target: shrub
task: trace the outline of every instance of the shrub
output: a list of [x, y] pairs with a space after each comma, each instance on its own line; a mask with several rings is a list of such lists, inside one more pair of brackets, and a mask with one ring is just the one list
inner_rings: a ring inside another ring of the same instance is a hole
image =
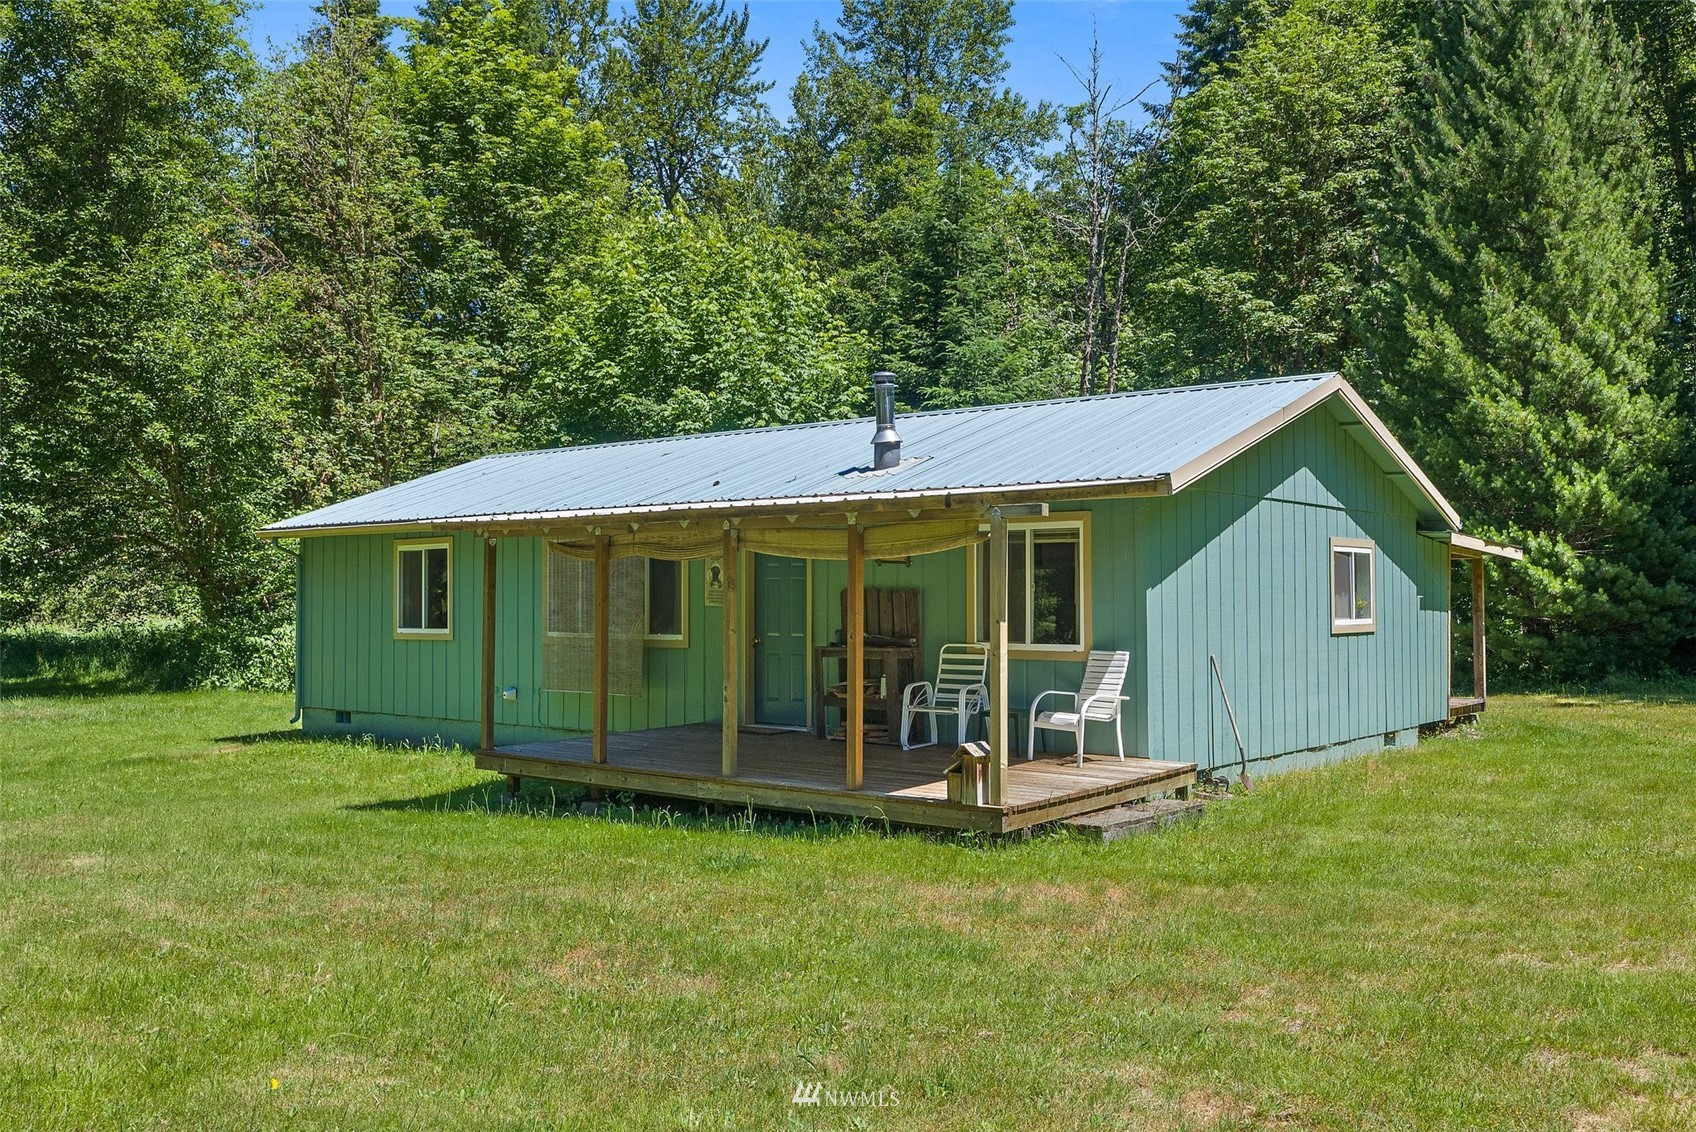
[[242, 630], [219, 629], [195, 622], [155, 620], [120, 623], [89, 630], [36, 624], [0, 629], [0, 678], [9, 686], [28, 685], [158, 691], [171, 691], [202, 687], [287, 691], [293, 688], [295, 649], [293, 625], [257, 634]]

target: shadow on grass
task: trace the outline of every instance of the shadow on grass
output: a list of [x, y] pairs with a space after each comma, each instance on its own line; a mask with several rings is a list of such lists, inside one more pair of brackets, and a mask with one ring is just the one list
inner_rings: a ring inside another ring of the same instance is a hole
[[297, 728], [290, 727], [265, 731], [216, 737], [213, 741], [220, 743], [234, 743], [248, 745], [266, 742], [313, 742], [322, 741], [324, 737], [309, 734]]
[[[1530, 697], [1551, 697], [1556, 707], [1590, 707], [1626, 703], [1682, 705], [1696, 704], [1696, 675], [1672, 671], [1657, 677], [1610, 675], [1587, 681], [1559, 682], [1524, 682], [1507, 675], [1491, 681], [1491, 696], [1519, 695]], [[1469, 688], [1471, 678], [1469, 673], [1464, 680]]]
[[506, 795], [504, 778], [495, 778], [450, 791], [407, 799], [388, 799], [349, 806], [350, 811], [493, 815], [518, 818], [562, 818], [607, 822], [634, 827], [751, 833], [781, 838], [832, 839], [869, 834], [917, 836], [950, 843], [988, 844], [991, 840], [984, 835], [917, 828], [844, 816], [803, 814], [754, 808], [715, 810], [711, 805], [625, 792], [609, 792], [601, 802], [591, 802], [586, 787], [525, 782], [516, 798]]
[[69, 698], [82, 699], [113, 695], [145, 693], [152, 693], [159, 690], [147, 682], [119, 676], [70, 678], [55, 676], [36, 676], [32, 677], [10, 677], [0, 680], [0, 697], [9, 698], [33, 697], [40, 698]]
[[1649, 685], [1635, 690], [1567, 690], [1528, 694], [1553, 696], [1552, 706], [1565, 709], [1595, 708], [1637, 703], [1652, 705], [1669, 705], [1686, 706], [1696, 704], [1696, 688]]

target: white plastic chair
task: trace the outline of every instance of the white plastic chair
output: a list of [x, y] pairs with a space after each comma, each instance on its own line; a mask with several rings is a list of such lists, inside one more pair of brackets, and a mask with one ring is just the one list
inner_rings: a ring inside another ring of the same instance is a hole
[[[1082, 686], [1077, 693], [1058, 690], [1045, 691], [1036, 697], [1030, 705], [1030, 723], [1026, 754], [1027, 760], [1034, 758], [1038, 729], [1073, 733], [1076, 737], [1078, 765], [1083, 765], [1085, 731], [1088, 721], [1111, 722], [1114, 728], [1119, 759], [1124, 759], [1121, 719], [1121, 708], [1127, 697], [1121, 695], [1131, 656], [1128, 652], [1091, 651], [1089, 655]], [[1073, 711], [1039, 711], [1040, 701], [1049, 696], [1071, 696], [1074, 700]]]
[[[965, 743], [970, 717], [988, 709], [987, 675], [989, 654], [988, 646], [973, 644], [948, 644], [941, 647], [935, 683], [921, 681], [907, 685], [903, 692], [901, 744], [904, 751], [936, 744], [939, 740], [938, 716], [955, 716], [958, 721], [958, 743]], [[929, 715], [930, 739], [925, 744], [911, 744], [910, 737], [913, 720], [920, 715]]]

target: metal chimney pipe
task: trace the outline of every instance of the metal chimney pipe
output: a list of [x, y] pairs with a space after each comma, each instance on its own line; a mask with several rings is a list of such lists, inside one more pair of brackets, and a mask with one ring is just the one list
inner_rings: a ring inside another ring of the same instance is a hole
[[901, 441], [894, 427], [894, 416], [895, 374], [885, 371], [872, 374], [877, 426], [873, 439], [873, 470], [882, 470], [897, 467], [901, 461]]

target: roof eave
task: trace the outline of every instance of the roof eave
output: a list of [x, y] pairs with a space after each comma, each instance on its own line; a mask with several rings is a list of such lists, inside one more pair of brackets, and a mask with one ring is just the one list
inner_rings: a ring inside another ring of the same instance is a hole
[[1359, 394], [1339, 373], [1334, 373], [1299, 398], [1181, 466], [1170, 474], [1171, 491], [1180, 491], [1330, 398], [1339, 397], [1358, 418], [1450, 530], [1459, 531], [1462, 525], [1460, 516]]
[[1449, 544], [1452, 556], [1458, 558], [1473, 558], [1494, 557], [1512, 561], [1523, 561], [1524, 549], [1506, 544], [1493, 543], [1480, 537], [1456, 531], [1420, 531], [1423, 535]]
[[927, 489], [677, 504], [673, 503], [606, 509], [572, 509], [443, 517], [394, 523], [350, 524], [260, 528], [255, 535], [268, 540], [332, 535], [446, 531], [500, 527], [546, 526], [640, 519], [644, 521], [734, 519], [740, 515], [779, 512], [819, 515], [886, 507], [899, 510], [928, 507], [952, 508], [963, 505], [979, 508], [1044, 499], [1084, 499], [1165, 495], [1172, 491], [1169, 477], [1162, 475], [1042, 484], [981, 486], [944, 490]]

